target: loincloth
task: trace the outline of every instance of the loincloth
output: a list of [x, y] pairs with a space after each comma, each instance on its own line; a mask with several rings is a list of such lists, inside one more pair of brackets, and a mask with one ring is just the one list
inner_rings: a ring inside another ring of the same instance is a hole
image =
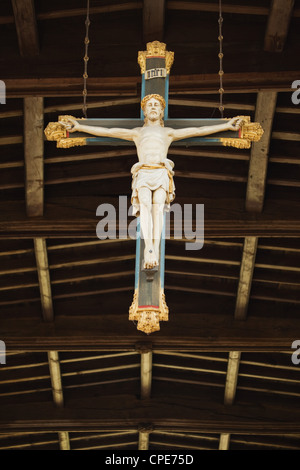
[[132, 176], [132, 194], [131, 201], [133, 208], [133, 215], [139, 216], [139, 210], [140, 204], [138, 196], [138, 192], [140, 188], [145, 187], [149, 188], [152, 192], [162, 187], [166, 193], [165, 209], [167, 212], [170, 208], [170, 203], [175, 199], [175, 186], [173, 178], [174, 173], [172, 169], [175, 165], [172, 161], [167, 159], [164, 163], [154, 164], [146, 164], [138, 162], [131, 168]]

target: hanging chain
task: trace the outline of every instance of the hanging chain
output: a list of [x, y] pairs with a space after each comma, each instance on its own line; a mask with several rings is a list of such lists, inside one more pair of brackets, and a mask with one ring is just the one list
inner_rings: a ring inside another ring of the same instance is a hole
[[85, 24], [86, 28], [86, 33], [84, 42], [85, 46], [85, 54], [83, 59], [84, 61], [84, 72], [83, 77], [84, 81], [83, 94], [83, 107], [82, 109], [84, 117], [87, 118], [87, 80], [88, 76], [87, 71], [87, 67], [89, 58], [88, 56], [89, 36], [89, 31], [90, 21], [89, 17], [90, 7], [90, 2], [91, 1], [87, 0], [87, 12]]
[[219, 38], [218, 36], [219, 44], [219, 55], [218, 53], [219, 61], [219, 71], [220, 85], [219, 89], [220, 101], [219, 109], [221, 114], [221, 118], [223, 118], [224, 107], [223, 102], [223, 96], [224, 92], [223, 83], [223, 77], [224, 73], [223, 68], [223, 43], [222, 26], [223, 22], [222, 11], [222, 2], [223, 1], [219, 0], [219, 21], [218, 19], [219, 27]]

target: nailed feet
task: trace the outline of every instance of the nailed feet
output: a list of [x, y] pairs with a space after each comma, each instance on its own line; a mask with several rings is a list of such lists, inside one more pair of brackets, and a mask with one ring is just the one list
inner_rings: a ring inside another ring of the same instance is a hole
[[158, 260], [156, 255], [154, 249], [148, 249], [148, 248], [144, 250], [144, 268], [147, 269], [151, 269], [159, 265]]

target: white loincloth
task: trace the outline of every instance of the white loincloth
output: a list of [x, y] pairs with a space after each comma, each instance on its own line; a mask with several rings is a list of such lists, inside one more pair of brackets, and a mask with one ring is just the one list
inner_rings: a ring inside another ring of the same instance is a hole
[[165, 210], [169, 211], [170, 207], [170, 203], [175, 199], [175, 187], [173, 179], [174, 172], [173, 171], [174, 163], [170, 160], [166, 159], [164, 162], [157, 164], [146, 164], [139, 162], [134, 165], [131, 170], [132, 176], [132, 194], [131, 201], [133, 208], [133, 215], [138, 217], [139, 215], [140, 204], [138, 196], [138, 190], [143, 187], [148, 187], [152, 192], [161, 187], [166, 191], [166, 199]]

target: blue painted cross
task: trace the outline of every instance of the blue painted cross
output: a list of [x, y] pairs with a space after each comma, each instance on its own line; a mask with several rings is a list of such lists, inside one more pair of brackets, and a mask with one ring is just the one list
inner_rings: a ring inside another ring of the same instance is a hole
[[[138, 219], [137, 230], [135, 280], [135, 288], [133, 301], [129, 311], [129, 319], [137, 322], [137, 329], [148, 334], [160, 329], [159, 322], [168, 320], [168, 308], [165, 301], [164, 284], [165, 237], [163, 232], [160, 243], [160, 253], [159, 268], [144, 269], [143, 257], [144, 249], [144, 242], [141, 236], [139, 223]], [[147, 44], [147, 51], [140, 52], [138, 58], [142, 74], [142, 84], [141, 99], [148, 95], [155, 94], [161, 95], [165, 99], [166, 105], [164, 115], [164, 126], [176, 129], [224, 124], [225, 119], [168, 119], [169, 74], [173, 61], [174, 54], [166, 50], [166, 45], [157, 41]], [[213, 137], [197, 137], [176, 141], [176, 145], [188, 146], [193, 145], [219, 145], [232, 146], [240, 148], [249, 148], [252, 140], [259, 140], [256, 123], [250, 123], [250, 118], [243, 116], [243, 126], [237, 131], [229, 131], [216, 133]], [[48, 140], [57, 140], [57, 146], [65, 148], [81, 145], [135, 145], [131, 141], [108, 137], [87, 137], [86, 133], [76, 132], [68, 133], [60, 123], [49, 123], [45, 131], [46, 136]], [[144, 125], [143, 111], [141, 110], [140, 119], [86, 119], [78, 121], [86, 126], [133, 129]], [[58, 119], [62, 121], [70, 116], [63, 116]]]

